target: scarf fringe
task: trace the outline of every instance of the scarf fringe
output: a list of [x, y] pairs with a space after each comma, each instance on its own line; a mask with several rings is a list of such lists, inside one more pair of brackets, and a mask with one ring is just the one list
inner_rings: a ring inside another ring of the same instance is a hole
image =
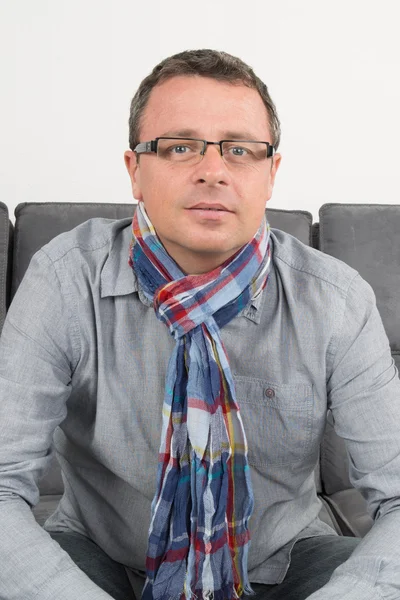
[[248, 596], [252, 596], [256, 594], [255, 593], [248, 582], [243, 589], [242, 593], [238, 593], [233, 585], [226, 586], [222, 589], [218, 590], [208, 590], [198, 591], [198, 593], [190, 591], [188, 595], [180, 597], [181, 599], [190, 600], [239, 600], [242, 596], [244, 594]]

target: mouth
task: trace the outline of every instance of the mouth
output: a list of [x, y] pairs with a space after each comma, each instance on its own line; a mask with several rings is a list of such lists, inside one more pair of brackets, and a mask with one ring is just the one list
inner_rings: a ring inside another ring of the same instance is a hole
[[233, 212], [224, 206], [220, 204], [202, 203], [200, 203], [190, 208], [189, 210], [201, 211], [214, 212]]
[[187, 209], [194, 222], [209, 226], [219, 226], [224, 224], [231, 219], [233, 212], [221, 204], [203, 203], [199, 203], [194, 206]]

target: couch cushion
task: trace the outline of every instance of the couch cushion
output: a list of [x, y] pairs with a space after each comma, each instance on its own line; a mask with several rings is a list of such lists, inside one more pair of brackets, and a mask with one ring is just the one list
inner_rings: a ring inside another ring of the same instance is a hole
[[367, 512], [367, 505], [365, 500], [359, 492], [353, 489], [347, 489], [335, 493], [328, 497], [325, 497], [325, 501], [329, 504], [334, 518], [339, 524], [341, 532], [345, 535], [363, 537], [369, 531], [373, 524], [373, 520]]
[[302, 242], [307, 245], [312, 245], [312, 216], [309, 212], [298, 210], [293, 210], [267, 209], [266, 213], [269, 222], [272, 228], [280, 229], [285, 232], [291, 234]]
[[40, 525], [44, 525], [45, 522], [50, 515], [54, 513], [61, 498], [61, 495], [41, 495], [39, 504], [34, 507], [32, 511], [34, 515], [36, 520]]
[[320, 218], [320, 250], [342, 260], [357, 270], [366, 281], [370, 283], [376, 295], [377, 305], [390, 342], [392, 353], [398, 357], [400, 353], [400, 304], [398, 300], [400, 289], [400, 245], [399, 241], [400, 223], [400, 205], [327, 204], [322, 206], [319, 212]]
[[325, 497], [319, 496], [322, 505], [318, 516], [323, 522], [327, 524], [335, 530], [339, 535], [343, 535], [343, 532], [341, 526], [338, 521], [337, 517], [335, 513], [332, 509], [330, 505], [327, 501]]

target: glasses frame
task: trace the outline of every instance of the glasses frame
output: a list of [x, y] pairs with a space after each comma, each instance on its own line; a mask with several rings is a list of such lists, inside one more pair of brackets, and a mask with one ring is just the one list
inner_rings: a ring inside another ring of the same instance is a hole
[[211, 145], [217, 145], [220, 149], [220, 154], [223, 158], [222, 149], [222, 145], [224, 142], [245, 143], [261, 143], [267, 145], [266, 159], [270, 158], [274, 156], [275, 150], [274, 146], [270, 143], [266, 141], [252, 140], [233, 140], [227, 139], [216, 142], [206, 140], [198, 138], [182, 137], [177, 137], [161, 136], [154, 138], [156, 139], [137, 144], [133, 151], [138, 154], [147, 153], [157, 153], [158, 143], [159, 140], [167, 139], [176, 140], [186, 140], [203, 142], [203, 149], [200, 153], [200, 156], [204, 156], [208, 146]]

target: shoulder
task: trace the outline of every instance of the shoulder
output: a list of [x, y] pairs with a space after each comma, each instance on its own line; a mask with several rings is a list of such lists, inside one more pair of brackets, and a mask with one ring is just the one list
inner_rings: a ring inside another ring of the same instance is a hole
[[357, 271], [342, 261], [304, 244], [293, 236], [280, 230], [275, 229], [271, 229], [271, 237], [273, 245], [273, 259], [275, 267], [278, 271], [284, 272], [294, 280], [300, 277], [304, 280], [305, 275], [309, 280], [332, 289], [334, 288], [340, 293], [344, 295], [348, 292], [350, 285], [356, 280], [362, 280]]
[[90, 261], [91, 257], [106, 256], [110, 253], [112, 247], [120, 238], [129, 236], [132, 219], [126, 219], [116, 220], [101, 218], [93, 218], [79, 225], [73, 229], [57, 236], [42, 248], [41, 251], [53, 264], [63, 259], [69, 259], [73, 260], [82, 257]]

